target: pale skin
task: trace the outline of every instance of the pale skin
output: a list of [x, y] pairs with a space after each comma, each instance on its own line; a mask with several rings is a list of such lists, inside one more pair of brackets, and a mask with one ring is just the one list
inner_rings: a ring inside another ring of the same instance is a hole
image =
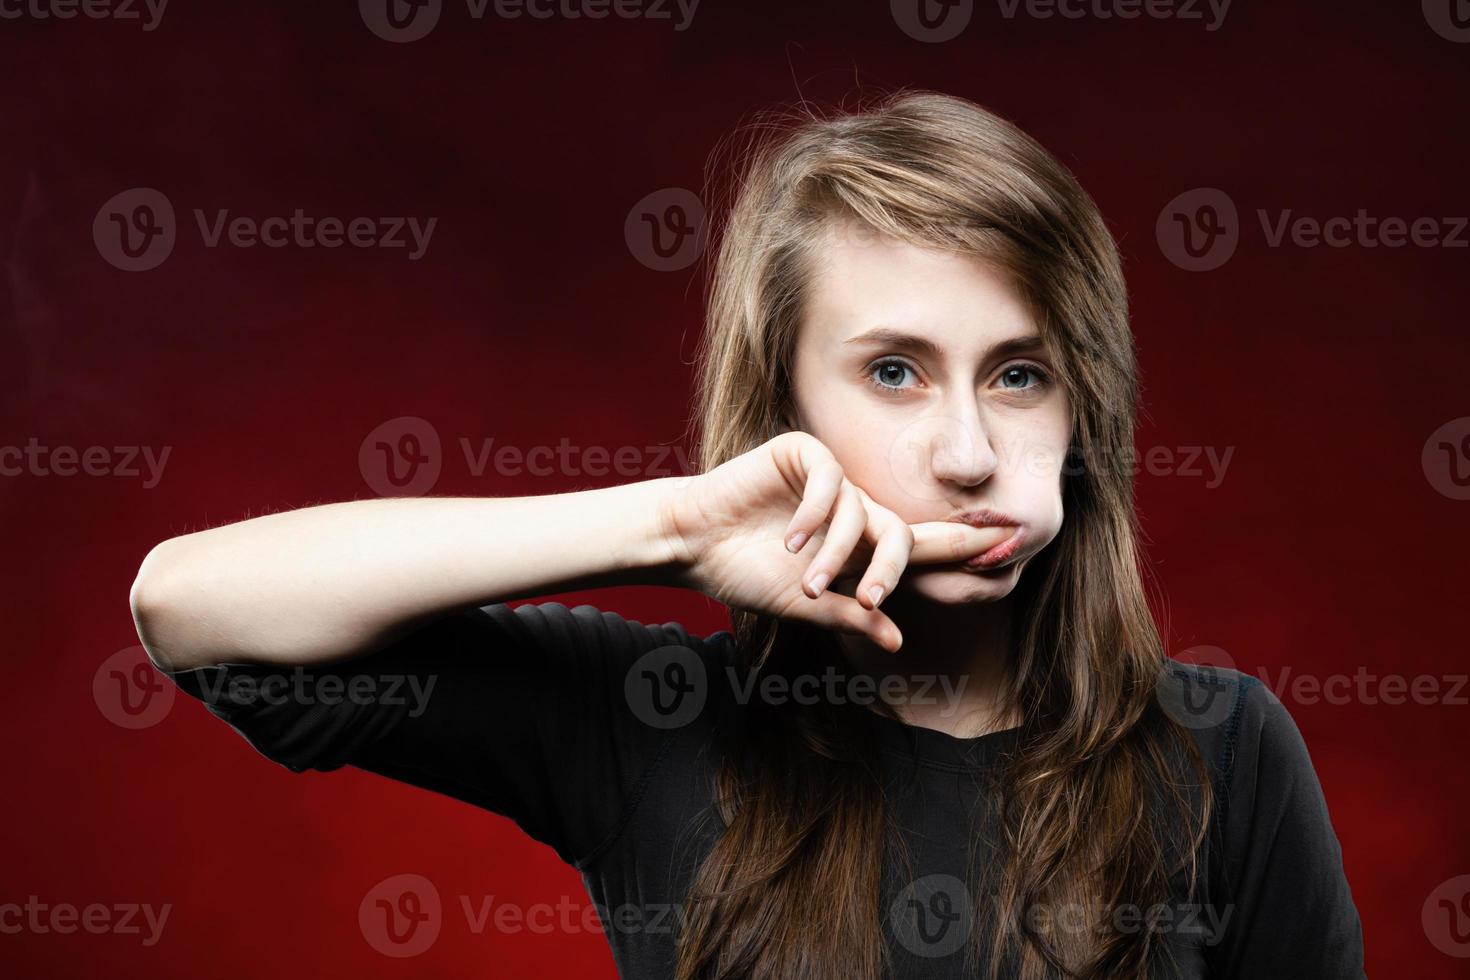
[[839, 636], [850, 664], [866, 673], [947, 676], [962, 696], [928, 703], [915, 699], [897, 707], [907, 722], [963, 736], [1006, 727], [1019, 722], [996, 711], [996, 692], [1014, 650], [1011, 595], [1030, 560], [1055, 538], [1062, 525], [1061, 473], [1072, 431], [1068, 399], [1030, 313], [1005, 277], [971, 256], [909, 245], [854, 224], [834, 225], [809, 289], [793, 369], [796, 408], [790, 424], [818, 437], [831, 451], [873, 512], [893, 514], [905, 522], [944, 520], [955, 512], [989, 508], [1012, 517], [1025, 531], [1025, 542], [1014, 558], [994, 570], [976, 571], [939, 563], [911, 568], [883, 608], [904, 633], [901, 667], [865, 636]]
[[[836, 630], [855, 669], [872, 673], [941, 673], [966, 680], [960, 705], [902, 706], [909, 723], [964, 735], [999, 726], [990, 705], [1009, 652], [1009, 596], [1026, 561], [1054, 537], [1061, 521], [1059, 469], [1069, 434], [1065, 397], [1056, 386], [1027, 395], [1016, 389], [1033, 384], [1016, 365], [1035, 364], [1052, 376], [1043, 351], [997, 358], [995, 343], [1036, 333], [1007, 284], [974, 259], [869, 237], [834, 236], [814, 279], [793, 368], [797, 395], [790, 430], [706, 473], [563, 494], [517, 497], [358, 500], [280, 512], [170, 538], [153, 547], [141, 565], [129, 596], [140, 638], [154, 662], [169, 671], [233, 661], [307, 665], [359, 656], [452, 609], [615, 585], [662, 585], [696, 589], [733, 607], [815, 623]], [[1023, 551], [999, 570], [971, 571], [958, 564], [1007, 540], [1015, 527], [974, 527], [949, 519], [958, 511], [981, 507], [1003, 510], [1026, 529]], [[879, 325], [928, 340], [931, 348], [855, 338]], [[873, 376], [902, 391], [880, 391], [863, 373]], [[1007, 455], [1022, 450], [1035, 457], [1007, 465]], [[885, 359], [907, 361], [906, 370], [877, 364]]]

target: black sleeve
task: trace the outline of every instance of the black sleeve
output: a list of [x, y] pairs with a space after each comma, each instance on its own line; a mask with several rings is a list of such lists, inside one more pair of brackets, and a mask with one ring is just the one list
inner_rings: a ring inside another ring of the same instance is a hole
[[1290, 977], [1299, 980], [1358, 980], [1364, 976], [1362, 927], [1344, 871], [1340, 846], [1332, 826], [1321, 787], [1299, 729], [1282, 703], [1261, 682], [1249, 677], [1229, 738], [1233, 743], [1225, 815], [1225, 890], [1212, 914], [1226, 923], [1219, 943], [1213, 951], [1211, 976], [1235, 978]]
[[648, 626], [590, 606], [547, 602], [468, 608], [437, 618], [377, 651], [350, 660], [307, 668], [229, 662], [165, 674], [266, 756], [294, 772], [327, 771], [350, 765], [444, 794], [511, 818], [530, 836], [552, 847], [568, 863], [580, 867], [616, 836], [649, 771], [667, 745], [670, 731], [647, 723], [625, 692], [625, 678], [643, 656], [705, 657], [718, 645], [690, 633], [677, 623]]

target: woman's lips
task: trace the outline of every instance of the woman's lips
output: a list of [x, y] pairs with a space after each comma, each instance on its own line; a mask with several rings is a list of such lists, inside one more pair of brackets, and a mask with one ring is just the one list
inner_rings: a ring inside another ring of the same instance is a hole
[[1004, 541], [981, 554], [967, 560], [963, 563], [966, 568], [993, 568], [1011, 559], [1019, 552], [1025, 537], [1025, 530], [1023, 526], [1016, 526], [1013, 533]]

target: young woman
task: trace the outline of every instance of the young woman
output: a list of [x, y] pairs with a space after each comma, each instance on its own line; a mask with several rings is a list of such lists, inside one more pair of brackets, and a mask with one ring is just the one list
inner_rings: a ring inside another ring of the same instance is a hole
[[[272, 514], [163, 541], [144, 560], [130, 598], [141, 637], [156, 665], [271, 758], [295, 771], [358, 766], [507, 815], [583, 873], [623, 976], [645, 978], [1111, 977], [1361, 977], [1362, 935], [1319, 784], [1296, 726], [1261, 684], [1233, 671], [1186, 667], [1167, 659], [1142, 591], [1131, 480], [1136, 368], [1118, 253], [1095, 206], [1063, 166], [1015, 126], [960, 98], [905, 90], [861, 111], [779, 118], [745, 149], [719, 242], [700, 366], [697, 474], [553, 496], [360, 500]], [[695, 588], [729, 607], [733, 629], [699, 637], [675, 622], [649, 626], [591, 606], [512, 600], [621, 583]]]

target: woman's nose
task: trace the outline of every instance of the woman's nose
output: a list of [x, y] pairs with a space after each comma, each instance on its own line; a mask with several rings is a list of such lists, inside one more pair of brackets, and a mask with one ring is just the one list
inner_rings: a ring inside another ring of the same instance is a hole
[[929, 445], [929, 464], [931, 476], [936, 482], [966, 486], [973, 486], [986, 480], [998, 467], [998, 456], [991, 444], [990, 434], [976, 412], [965, 414], [944, 415], [945, 423], [936, 427]]
[[999, 460], [986, 425], [975, 406], [957, 411], [951, 409], [924, 415], [910, 422], [893, 442], [890, 452], [890, 466], [898, 484], [917, 501], [944, 500], [951, 496], [956, 485], [968, 487], [984, 482], [998, 467]]

